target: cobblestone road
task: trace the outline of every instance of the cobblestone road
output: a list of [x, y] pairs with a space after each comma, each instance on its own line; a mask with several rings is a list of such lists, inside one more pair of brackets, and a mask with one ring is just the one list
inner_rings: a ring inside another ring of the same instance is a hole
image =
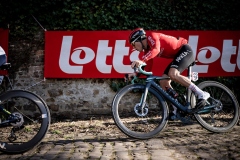
[[148, 140], [139, 140], [130, 138], [126, 136], [116, 127], [111, 119], [105, 120], [99, 120], [79, 121], [71, 122], [53, 123], [48, 133], [41, 144], [35, 148], [23, 154], [11, 155], [7, 155], [3, 153], [0, 153], [0, 159], [3, 160], [19, 159], [40, 160], [56, 160], [60, 159], [63, 160], [67, 159], [72, 160], [88, 159], [111, 160], [121, 160], [119, 159], [128, 160], [192, 160], [196, 159], [209, 160], [227, 160], [240, 159], [240, 126], [235, 126], [233, 130], [230, 133], [216, 134], [211, 133], [202, 128], [199, 124], [188, 125], [184, 125], [180, 122], [169, 122], [165, 130], [156, 137]]

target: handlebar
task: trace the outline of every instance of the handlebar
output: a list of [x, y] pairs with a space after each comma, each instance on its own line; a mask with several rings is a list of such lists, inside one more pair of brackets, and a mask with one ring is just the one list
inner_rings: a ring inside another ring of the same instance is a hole
[[[144, 70], [144, 66], [148, 65], [145, 63], [141, 63], [143, 64], [139, 65], [139, 67], [134, 66], [134, 72], [138, 73], [137, 74], [137, 76], [130, 77], [132, 78], [131, 83], [134, 84], [135, 82], [135, 80], [137, 80], [141, 73], [142, 74], [146, 76], [150, 76], [154, 74], [152, 72], [148, 72]], [[128, 74], [125, 75], [125, 76], [127, 80], [125, 82], [129, 83], [128, 82]]]
[[149, 76], [154, 74], [152, 72], [148, 72], [141, 68], [147, 65], [148, 64], [144, 63], [140, 65], [139, 65], [138, 69], [137, 67], [134, 67], [134, 71], [136, 71], [137, 68], [138, 70], [138, 72], [144, 75]]

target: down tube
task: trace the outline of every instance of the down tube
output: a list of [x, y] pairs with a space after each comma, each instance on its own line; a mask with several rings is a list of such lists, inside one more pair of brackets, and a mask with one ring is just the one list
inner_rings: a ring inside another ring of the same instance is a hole
[[188, 110], [188, 107], [184, 106], [177, 101], [170, 95], [164, 90], [156, 83], [152, 82], [148, 82], [151, 83], [151, 87], [152, 85], [154, 89], [158, 91], [158, 93], [160, 93], [163, 97], [169, 101], [179, 109], [185, 112], [189, 111]]

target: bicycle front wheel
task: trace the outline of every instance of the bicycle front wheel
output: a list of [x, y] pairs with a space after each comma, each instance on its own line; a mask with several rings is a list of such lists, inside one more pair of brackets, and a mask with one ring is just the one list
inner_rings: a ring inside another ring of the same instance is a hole
[[211, 97], [208, 99], [208, 103], [207, 106], [215, 106], [215, 108], [213, 108], [204, 112], [200, 113], [194, 115], [196, 119], [203, 127], [209, 131], [218, 133], [230, 131], [237, 123], [239, 119], [239, 105], [236, 98], [230, 89], [228, 88], [224, 85], [220, 83], [213, 81], [206, 81], [199, 84], [198, 87], [204, 91], [209, 92]]
[[146, 86], [139, 84], [134, 84], [126, 86], [119, 91], [114, 98], [112, 105], [112, 112], [115, 123], [120, 130], [125, 134], [130, 137], [140, 139], [147, 139], [151, 138], [155, 136], [164, 129], [167, 123], [168, 109], [166, 102], [154, 89], [150, 88], [148, 92], [146, 102], [143, 107], [140, 106], [140, 102], [143, 96], [144, 91]]
[[0, 119], [1, 123], [0, 132], [0, 151], [13, 154], [22, 153], [31, 149], [38, 145], [42, 140], [45, 136], [48, 130], [50, 123], [50, 115], [49, 110], [45, 102], [37, 95], [31, 92], [22, 90], [12, 90], [5, 93], [0, 96], [1, 103], [0, 104], [2, 108], [13, 115], [18, 118], [18, 121], [13, 123], [6, 123], [10, 120], [12, 120], [12, 116], [3, 112], [4, 111], [0, 112]]

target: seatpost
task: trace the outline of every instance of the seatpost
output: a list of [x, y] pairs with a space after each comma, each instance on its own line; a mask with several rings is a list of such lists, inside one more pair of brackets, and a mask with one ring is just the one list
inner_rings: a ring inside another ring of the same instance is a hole
[[192, 72], [192, 66], [191, 64], [188, 68], [188, 72], [187, 75], [190, 81], [192, 80], [191, 74]]
[[[192, 71], [192, 65], [193, 64], [189, 65], [187, 75], [189, 80], [191, 81], [192, 79], [191, 75]], [[187, 88], [187, 102], [190, 102], [190, 90], [191, 89]]]

